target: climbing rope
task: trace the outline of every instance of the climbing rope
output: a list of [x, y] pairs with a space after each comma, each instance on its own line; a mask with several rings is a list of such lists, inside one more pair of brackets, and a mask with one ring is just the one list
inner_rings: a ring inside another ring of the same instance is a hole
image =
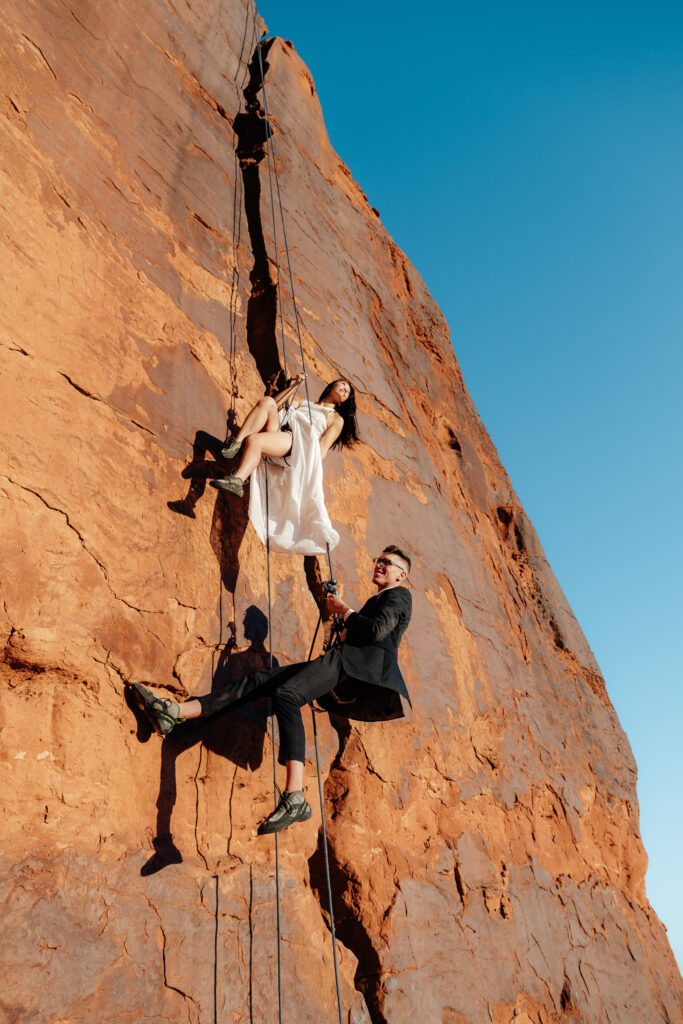
[[[282, 1024], [282, 977], [281, 954], [281, 920], [280, 897], [279, 868], [279, 843], [277, 831], [275, 834], [275, 867], [276, 901], [277, 947], [278, 1010], [278, 1022]], [[273, 669], [272, 615], [269, 512], [268, 460], [265, 461], [266, 529], [267, 575], [268, 605], [269, 653], [269, 668]], [[278, 804], [277, 771], [275, 732], [275, 717], [272, 711], [272, 701], [268, 701], [271, 705], [269, 712], [271, 728], [274, 800], [274, 809]]]
[[[232, 225], [232, 244], [230, 289], [228, 302], [229, 316], [228, 365], [230, 380], [230, 400], [227, 427], [228, 431], [234, 422], [238, 391], [237, 382], [237, 342], [238, 298], [240, 278], [241, 211], [243, 204], [243, 185], [242, 176], [239, 172], [239, 157], [235, 148], [234, 167], [235, 189], [233, 194]], [[249, 9], [251, 16], [247, 15], [237, 63], [238, 67], [234, 83], [237, 101], [236, 117], [241, 116], [245, 88], [250, 72], [250, 59], [245, 59], [246, 55], [253, 54], [257, 34], [256, 7]], [[219, 576], [219, 626], [218, 643], [214, 646], [212, 654], [212, 678], [215, 674], [220, 660], [219, 649], [226, 648], [230, 652], [237, 646], [236, 631], [236, 610], [235, 591], [232, 592], [232, 610], [226, 614], [224, 607], [226, 586], [221, 572]], [[229, 635], [226, 642], [224, 638], [226, 623]]]
[[[240, 278], [239, 259], [239, 251], [241, 240], [241, 217], [243, 189], [242, 177], [239, 171], [239, 156], [235, 147], [234, 164], [235, 190], [233, 196], [232, 252], [231, 257], [232, 264], [229, 300], [229, 348], [228, 359], [231, 385], [230, 410], [234, 414], [237, 393], [237, 374], [236, 370], [237, 352], [237, 299]], [[244, 91], [249, 73], [249, 61], [245, 59], [245, 52], [253, 52], [253, 46], [257, 31], [252, 11], [252, 18], [246, 20], [238, 62], [238, 71], [243, 68], [243, 74], [240, 82], [235, 78], [235, 89], [237, 100], [236, 118], [241, 116], [244, 97]], [[247, 40], [250, 19], [251, 21], [251, 38]]]
[[[336, 992], [339, 1024], [343, 1024], [342, 1019], [342, 1006], [336, 946], [335, 926], [328, 849], [328, 843], [324, 807], [324, 801], [320, 767], [316, 715], [312, 704], [311, 709], [316, 763], [317, 779], [323, 836], [323, 847], [331, 931]], [[324, 596], [320, 606], [319, 618], [307, 660], [310, 662], [313, 652], [315, 641], [322, 618], [325, 600]], [[330, 566], [329, 592], [336, 593], [336, 585], [332, 575], [329, 543], [327, 547], [328, 559]]]
[[[276, 255], [277, 288], [284, 364], [286, 373], [284, 314], [280, 284], [279, 257], [273, 187], [273, 178], [275, 183], [296, 328], [299, 344], [310, 421], [312, 426], [311, 405], [300, 325], [279, 180], [273, 145], [273, 134], [268, 106], [263, 57], [261, 48], [265, 33], [257, 44], [265, 122], [267, 164], [269, 177], [274, 240]], [[332, 893], [327, 835], [315, 713], [311, 708], [312, 714], [315, 756], [323, 838], [323, 849], [328, 896], [328, 900], [339, 1024], [343, 1024]], [[278, 979], [278, 1020], [282, 1024], [281, 914], [280, 907], [279, 860], [278, 836], [275, 832], [275, 857]], [[272, 644], [272, 610], [270, 552], [268, 459], [265, 463], [267, 573], [270, 667], [273, 663]], [[277, 794], [274, 717], [271, 713], [273, 752], [273, 777], [275, 806], [278, 802]], [[320, 608], [318, 621], [307, 661], [310, 662], [323, 614], [325, 601], [324, 596]], [[330, 576], [328, 593], [334, 585], [331, 556], [328, 542], [327, 555]], [[257, 9], [254, 3], [254, 17]]]
[[[289, 280], [296, 328], [300, 351], [303, 372], [305, 373], [305, 360], [294, 286], [294, 281], [287, 237], [283, 206], [276, 160], [273, 145], [273, 134], [268, 106], [264, 67], [261, 47], [265, 35], [258, 41], [257, 46], [262, 88], [266, 134], [266, 149], [268, 156], [268, 163], [272, 209], [274, 222], [274, 205], [272, 187], [273, 177], [275, 181], [282, 229], [283, 240], [287, 263]], [[305, 378], [305, 384], [309, 415], [312, 424], [311, 404], [307, 378]], [[281, 322], [283, 325], [283, 309], [280, 305]], [[284, 348], [284, 326], [282, 326], [283, 342]], [[279, 272], [278, 274], [278, 289], [279, 287]]]
[[274, 155], [272, 149], [272, 132], [265, 102], [264, 71], [261, 50], [261, 44], [259, 40], [257, 47], [261, 76], [262, 88], [264, 92], [264, 103], [266, 142], [265, 147], [268, 170], [269, 185], [275, 254], [277, 296], [279, 313], [282, 352], [284, 373], [287, 378], [287, 362], [284, 323], [284, 311], [282, 298], [279, 257], [279, 248], [273, 189], [273, 177]]

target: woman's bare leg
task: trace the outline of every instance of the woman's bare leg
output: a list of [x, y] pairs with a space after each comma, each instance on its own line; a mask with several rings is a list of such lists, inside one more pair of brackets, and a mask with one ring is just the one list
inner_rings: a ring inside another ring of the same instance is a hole
[[290, 451], [292, 440], [291, 432], [278, 430], [274, 432], [264, 432], [251, 435], [246, 439], [240, 464], [233, 474], [243, 481], [247, 480], [260, 461], [263, 456], [284, 456]]
[[245, 419], [243, 424], [234, 440], [241, 442], [250, 436], [265, 430], [270, 431], [279, 431], [279, 420], [277, 407], [275, 402], [272, 398], [264, 396], [251, 410]]

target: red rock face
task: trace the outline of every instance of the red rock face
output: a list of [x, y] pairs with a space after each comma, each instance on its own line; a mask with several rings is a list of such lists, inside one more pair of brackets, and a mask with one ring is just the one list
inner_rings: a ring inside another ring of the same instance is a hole
[[[223, 471], [211, 454], [230, 414], [239, 418], [284, 368], [276, 342], [276, 264], [255, 43], [263, 27], [245, 0], [89, 4], [18, 0], [4, 12], [0, 43], [3, 72], [1, 397], [2, 701], [4, 980], [0, 1003], [9, 1022], [275, 1021], [277, 1014], [274, 848], [254, 827], [272, 805], [271, 741], [259, 708], [179, 731], [163, 745], [139, 724], [124, 697], [125, 682], [146, 681], [175, 694], [199, 694], [267, 660], [258, 618], [267, 614], [266, 556], [237, 500], [204, 486]], [[343, 540], [334, 554], [335, 572], [354, 604], [370, 595], [369, 557], [394, 542], [414, 555], [414, 618], [401, 651], [415, 709], [400, 723], [364, 725], [318, 717], [344, 1022], [459, 1024], [647, 1024], [682, 1020], [682, 984], [662, 927], [646, 900], [633, 758], [591, 653], [463, 385], [443, 318], [413, 267], [392, 241], [329, 143], [311, 76], [289, 44], [277, 39], [266, 46], [266, 77], [306, 361], [313, 390], [342, 373], [357, 387], [363, 444], [325, 460], [327, 507]], [[318, 809], [311, 820], [282, 834], [280, 848], [284, 1020], [303, 1024], [337, 1019]], [[272, 636], [279, 661], [305, 658], [317, 615], [313, 595], [326, 565], [273, 556]], [[288, 372], [299, 370], [292, 303], [283, 276]]]

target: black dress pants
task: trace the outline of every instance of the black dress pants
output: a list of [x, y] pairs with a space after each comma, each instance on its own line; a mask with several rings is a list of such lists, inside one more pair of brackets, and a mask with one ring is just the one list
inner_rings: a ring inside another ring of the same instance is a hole
[[282, 765], [289, 760], [305, 761], [305, 734], [301, 711], [302, 706], [332, 690], [338, 682], [342, 672], [341, 649], [337, 646], [310, 662], [259, 670], [249, 674], [233, 686], [198, 698], [202, 707], [202, 714], [207, 717], [233, 710], [267, 694], [272, 697], [273, 711], [277, 719], [280, 742], [279, 761]]

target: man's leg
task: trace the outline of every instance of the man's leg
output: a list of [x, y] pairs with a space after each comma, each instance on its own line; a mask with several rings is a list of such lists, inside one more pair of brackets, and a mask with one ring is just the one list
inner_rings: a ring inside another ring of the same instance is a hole
[[305, 751], [305, 733], [301, 711], [304, 705], [330, 691], [338, 681], [341, 669], [341, 654], [339, 648], [333, 648], [324, 655], [312, 662], [297, 666], [298, 671], [275, 687], [272, 693], [273, 710], [278, 722], [280, 747], [279, 762], [286, 765], [287, 773], [286, 787], [276, 808], [259, 826], [258, 834], [266, 834], [281, 830], [298, 821], [308, 820], [311, 816], [311, 810], [305, 798], [303, 782]]
[[[258, 698], [279, 681], [280, 677], [287, 678], [307, 663], [301, 663], [269, 669], [258, 670], [245, 676], [237, 683], [216, 692], [186, 701], [181, 704], [171, 701], [172, 708], [165, 708], [161, 711], [175, 719], [172, 726], [185, 720], [211, 716], [235, 709]], [[152, 693], [137, 683], [135, 688], [145, 690], [148, 695]], [[143, 708], [148, 715], [152, 708]], [[163, 701], [160, 697], [155, 702]], [[174, 709], [178, 709], [177, 716]]]
[[276, 832], [298, 821], [308, 820], [312, 815], [303, 790], [303, 773], [305, 754], [305, 734], [301, 712], [304, 705], [330, 691], [338, 681], [341, 670], [341, 650], [335, 646], [314, 661], [251, 673], [237, 684], [217, 693], [190, 700], [181, 705], [169, 699], [159, 698], [141, 684], [134, 685], [138, 703], [158, 732], [166, 736], [178, 723], [189, 717], [211, 716], [235, 709], [267, 693], [273, 694], [273, 709], [278, 721], [280, 740], [279, 762], [287, 766], [287, 786], [276, 809], [259, 825], [258, 834]]
[[273, 711], [278, 721], [279, 738], [280, 742], [279, 763], [284, 764], [290, 761], [303, 762], [305, 758], [305, 732], [301, 712], [301, 708], [331, 690], [338, 682], [341, 669], [341, 649], [335, 646], [314, 661], [298, 665], [295, 673], [278, 681], [272, 692]]
[[[159, 697], [142, 684], [137, 683], [132, 686], [136, 701], [157, 732], [164, 736], [168, 735], [174, 727], [187, 719], [212, 716], [233, 710], [271, 692], [273, 688], [303, 673], [310, 679], [312, 674], [317, 678], [316, 666], [325, 660], [331, 651], [311, 662], [300, 663], [255, 671], [229, 687], [180, 704], [170, 698]], [[337, 683], [334, 678], [326, 688], [330, 689]], [[329, 672], [323, 668], [324, 678], [328, 678]], [[320, 693], [327, 692], [324, 688]]]

